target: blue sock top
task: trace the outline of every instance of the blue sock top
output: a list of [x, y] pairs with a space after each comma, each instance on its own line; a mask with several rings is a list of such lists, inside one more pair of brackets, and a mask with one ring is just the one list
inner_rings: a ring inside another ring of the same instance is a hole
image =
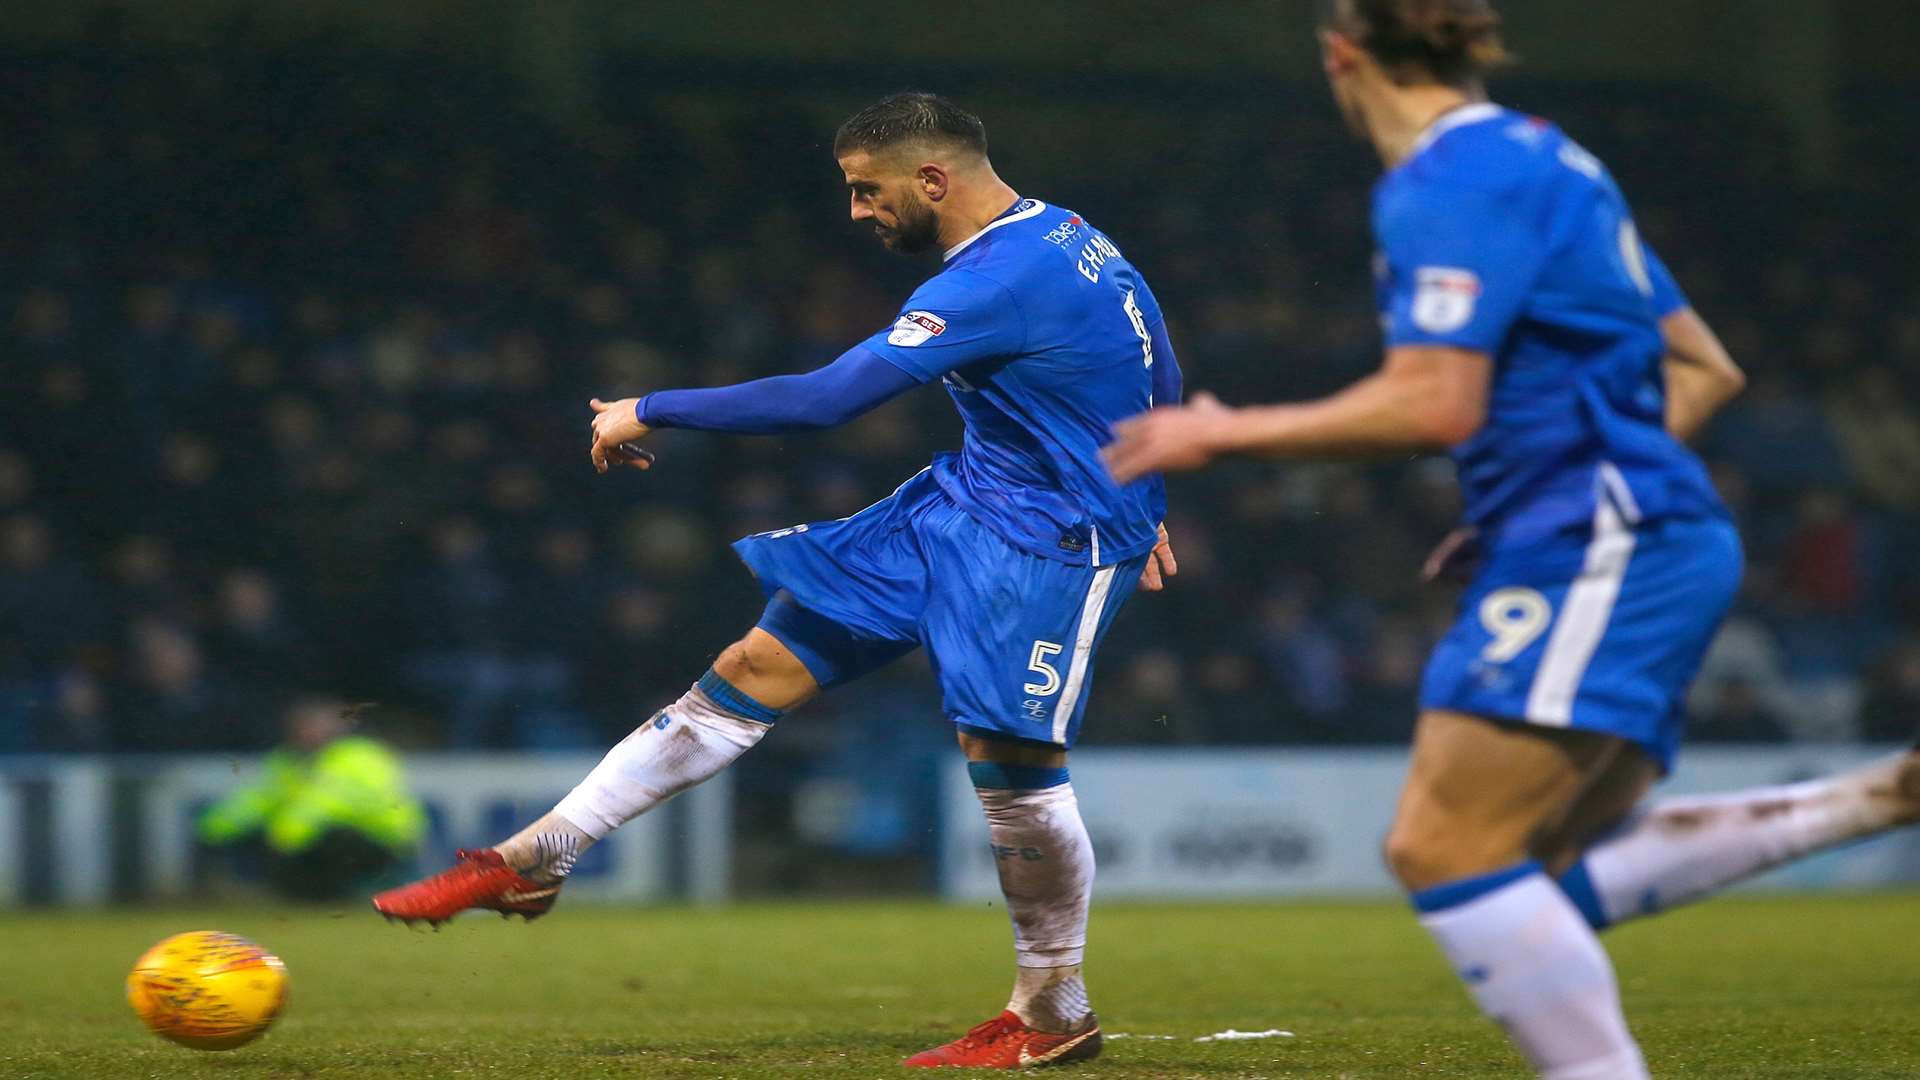
[[1060, 786], [1069, 783], [1069, 770], [1064, 767], [1054, 768], [985, 762], [968, 762], [968, 771], [973, 784], [979, 789], [1022, 790], [1038, 790]]
[[1426, 914], [1461, 906], [1531, 875], [1544, 872], [1541, 864], [1533, 860], [1527, 860], [1509, 868], [1438, 885], [1411, 893], [1410, 900], [1418, 912]]
[[723, 709], [745, 719], [765, 724], [773, 724], [782, 716], [782, 712], [768, 708], [739, 690], [710, 667], [697, 682], [697, 687]]
[[1604, 930], [1611, 924], [1588, 871], [1584, 857], [1557, 880], [1561, 888], [1595, 930]]

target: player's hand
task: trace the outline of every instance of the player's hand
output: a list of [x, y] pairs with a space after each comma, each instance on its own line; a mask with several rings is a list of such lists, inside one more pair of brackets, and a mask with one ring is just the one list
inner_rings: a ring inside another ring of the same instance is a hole
[[1221, 430], [1233, 411], [1205, 392], [1194, 395], [1186, 405], [1160, 407], [1114, 425], [1115, 440], [1102, 451], [1103, 460], [1116, 482], [1124, 485], [1150, 473], [1193, 470], [1205, 466], [1224, 452]]
[[614, 465], [627, 465], [643, 470], [651, 467], [655, 457], [637, 443], [652, 431], [639, 421], [636, 413], [637, 398], [628, 398], [609, 403], [596, 398], [589, 401], [595, 415], [590, 422], [592, 439], [590, 458], [597, 472], [604, 474]]
[[1166, 580], [1178, 574], [1178, 564], [1173, 552], [1166, 526], [1163, 522], [1158, 528], [1158, 542], [1151, 552], [1142, 573], [1140, 587], [1148, 592], [1161, 591], [1165, 588]]
[[1481, 553], [1480, 537], [1477, 529], [1469, 525], [1452, 530], [1428, 556], [1422, 568], [1422, 582], [1429, 583], [1444, 582], [1462, 584], [1470, 579], [1477, 568]]

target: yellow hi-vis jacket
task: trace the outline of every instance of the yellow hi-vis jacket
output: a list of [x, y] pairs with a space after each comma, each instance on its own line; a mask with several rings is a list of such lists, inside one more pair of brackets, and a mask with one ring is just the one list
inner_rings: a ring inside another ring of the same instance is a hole
[[259, 833], [272, 850], [292, 855], [305, 850], [334, 828], [348, 828], [401, 854], [418, 845], [427, 827], [423, 808], [407, 789], [400, 757], [379, 741], [360, 735], [335, 740], [310, 755], [279, 748], [266, 755], [260, 781], [235, 791], [207, 809], [197, 823], [201, 840], [219, 846]]

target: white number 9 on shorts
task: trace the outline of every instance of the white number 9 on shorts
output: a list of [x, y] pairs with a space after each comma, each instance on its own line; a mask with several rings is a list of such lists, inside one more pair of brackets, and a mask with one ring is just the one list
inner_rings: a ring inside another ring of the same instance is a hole
[[1500, 588], [1487, 595], [1480, 604], [1478, 612], [1481, 624], [1493, 638], [1482, 651], [1481, 658], [1493, 663], [1506, 663], [1520, 654], [1546, 629], [1551, 619], [1551, 605], [1539, 591], [1523, 587]]

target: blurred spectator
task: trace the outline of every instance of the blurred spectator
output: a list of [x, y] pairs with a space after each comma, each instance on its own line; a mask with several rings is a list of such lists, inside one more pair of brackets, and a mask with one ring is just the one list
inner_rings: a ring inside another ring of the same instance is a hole
[[1728, 678], [1710, 689], [1711, 708], [1693, 714], [1688, 731], [1689, 737], [1703, 741], [1752, 743], [1787, 741], [1790, 732], [1778, 715], [1768, 706], [1764, 697], [1752, 684], [1737, 678]]
[[10, 451], [0, 451], [0, 514], [10, 513], [24, 509], [34, 490], [33, 470], [31, 464], [24, 455]]
[[1861, 492], [1880, 505], [1905, 512], [1920, 509], [1920, 424], [1897, 379], [1888, 367], [1878, 364], [1842, 381], [1828, 404], [1828, 415], [1848, 460], [1850, 475]]
[[1821, 615], [1845, 616], [1857, 611], [1865, 584], [1865, 539], [1863, 523], [1853, 514], [1844, 495], [1830, 488], [1815, 488], [1801, 497], [1796, 527], [1787, 541], [1780, 582], [1785, 595], [1797, 609]]
[[231, 792], [203, 813], [196, 828], [205, 846], [242, 861], [258, 863], [266, 880], [278, 892], [295, 900], [330, 900], [364, 891], [380, 875], [409, 863], [427, 828], [424, 808], [407, 790], [401, 759], [379, 741], [353, 732], [352, 713], [342, 701], [314, 696], [296, 701], [285, 713], [284, 742], [264, 758], [260, 780]]
[[1755, 485], [1774, 490], [1814, 484], [1832, 485], [1844, 482], [1847, 473], [1826, 418], [1814, 403], [1784, 375], [1762, 371], [1754, 377], [1740, 406], [1716, 421], [1709, 434], [1710, 444], [1719, 454], [1738, 460]]
[[142, 618], [129, 629], [129, 672], [118, 690], [124, 704], [114, 715], [118, 728], [114, 741], [117, 748], [147, 751], [190, 749], [258, 749], [266, 743], [251, 711], [255, 704], [235, 701], [223, 679], [208, 672], [202, 644], [186, 626], [161, 618]]
[[1892, 742], [1913, 742], [1920, 733], [1920, 638], [1910, 636], [1895, 645], [1868, 671], [1864, 696], [1860, 709], [1859, 722], [1862, 737], [1869, 740]]
[[1349, 697], [1345, 661], [1337, 640], [1313, 614], [1304, 587], [1296, 586], [1282, 589], [1269, 598], [1262, 610], [1259, 649], [1273, 676], [1293, 706], [1309, 718], [1325, 723], [1344, 710]]
[[287, 612], [278, 586], [265, 572], [252, 568], [236, 568], [227, 572], [218, 583], [216, 622], [210, 636], [211, 646], [225, 671], [264, 695], [281, 692], [297, 680], [301, 663], [309, 653]]
[[81, 665], [75, 664], [59, 672], [16, 682], [0, 681], [0, 753], [34, 752], [47, 753], [97, 752], [109, 748], [109, 698], [101, 681]]
[[40, 751], [60, 753], [95, 752], [107, 749], [111, 722], [108, 712], [110, 703], [106, 688], [100, 679], [82, 666], [74, 665], [54, 679], [49, 708], [38, 713], [34, 718], [31, 740], [33, 748]]
[[22, 514], [0, 519], [0, 678], [47, 671], [100, 628], [100, 595], [76, 564], [60, 556], [52, 529], [42, 517]]

